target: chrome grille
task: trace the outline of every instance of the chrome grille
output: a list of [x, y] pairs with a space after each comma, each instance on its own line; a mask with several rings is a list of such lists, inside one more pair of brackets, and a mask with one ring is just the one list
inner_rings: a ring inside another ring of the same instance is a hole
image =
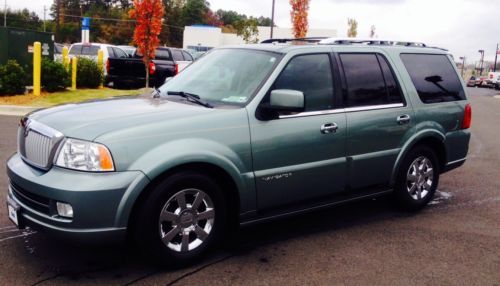
[[50, 169], [58, 145], [63, 137], [62, 133], [49, 127], [32, 120], [24, 118], [21, 122], [18, 132], [18, 146], [19, 152], [24, 160], [28, 163], [36, 167], [44, 169]]
[[38, 133], [32, 130], [28, 130], [28, 134], [25, 138], [25, 150], [26, 158], [33, 163], [39, 166], [47, 166], [51, 149], [51, 138]]

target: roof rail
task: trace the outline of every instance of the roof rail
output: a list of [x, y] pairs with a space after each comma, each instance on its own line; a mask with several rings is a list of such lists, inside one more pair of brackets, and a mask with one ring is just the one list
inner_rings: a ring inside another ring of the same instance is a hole
[[261, 42], [262, 44], [275, 43], [286, 43], [295, 41], [298, 42], [317, 43], [321, 42], [320, 41], [328, 39], [328, 37], [307, 37], [303, 38], [273, 38], [265, 40]]
[[393, 40], [389, 40], [373, 38], [365, 38], [367, 39], [361, 38], [328, 38], [320, 41], [319, 44], [355, 44], [378, 45], [395, 45], [400, 46], [423, 47], [427, 47], [426, 43], [410, 41]]

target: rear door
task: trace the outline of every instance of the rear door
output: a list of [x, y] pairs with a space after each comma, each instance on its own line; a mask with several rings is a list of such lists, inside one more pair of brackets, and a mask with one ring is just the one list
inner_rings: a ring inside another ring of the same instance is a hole
[[386, 56], [380, 53], [339, 53], [338, 56], [340, 65], [343, 71], [344, 96], [343, 101], [346, 113], [347, 127], [347, 156], [349, 173], [348, 184], [351, 189], [360, 189], [378, 187], [386, 187], [389, 183], [397, 156], [405, 141], [411, 134], [410, 130], [414, 124], [412, 108], [405, 99], [397, 77], [392, 69]]

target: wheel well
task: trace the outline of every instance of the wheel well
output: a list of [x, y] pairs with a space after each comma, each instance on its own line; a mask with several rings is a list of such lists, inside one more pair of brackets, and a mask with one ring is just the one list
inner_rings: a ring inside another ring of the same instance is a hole
[[441, 172], [444, 168], [446, 163], [447, 158], [445, 146], [443, 142], [436, 138], [432, 137], [427, 137], [420, 140], [414, 144], [414, 146], [423, 145], [427, 146], [434, 150], [438, 159], [439, 163], [440, 170]]
[[229, 222], [233, 225], [237, 225], [238, 221], [240, 205], [239, 195], [237, 185], [229, 174], [223, 169], [215, 165], [207, 163], [190, 163], [186, 164], [180, 165], [165, 171], [152, 180], [141, 193], [136, 200], [129, 216], [128, 225], [128, 230], [130, 231], [134, 225], [135, 214], [144, 200], [145, 200], [153, 189], [158, 184], [164, 179], [176, 173], [189, 170], [192, 171], [207, 175], [216, 181], [222, 188], [226, 195], [229, 212]]

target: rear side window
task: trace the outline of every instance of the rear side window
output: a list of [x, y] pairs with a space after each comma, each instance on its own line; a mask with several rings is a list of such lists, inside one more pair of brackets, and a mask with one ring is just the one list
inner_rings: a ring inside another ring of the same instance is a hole
[[183, 57], [184, 55], [184, 60], [189, 61], [193, 61], [193, 60], [192, 56], [188, 53], [184, 51], [182, 51]]
[[465, 100], [465, 93], [461, 83], [449, 59], [446, 55], [414, 54], [401, 54], [401, 58], [423, 103], [432, 103]]
[[118, 48], [113, 48], [114, 53], [115, 57], [120, 58], [128, 58], [128, 55], [122, 50]]
[[115, 53], [113, 52], [113, 48], [111, 47], [107, 47], [108, 55], [108, 56], [113, 58], [114, 56], [115, 58]]
[[165, 60], [171, 60], [171, 57], [169, 51], [164, 49], [157, 49], [155, 53], [155, 57], [156, 59]]
[[80, 55], [82, 50], [82, 45], [73, 45], [70, 50], [69, 53], [69, 54], [74, 55]]
[[291, 59], [274, 84], [271, 90], [282, 89], [288, 89], [300, 91], [304, 92], [305, 104], [305, 111], [315, 111], [333, 109], [334, 92], [332, 75], [330, 57], [326, 54], [315, 54], [313, 55], [305, 55], [296, 57]]
[[82, 48], [81, 54], [84, 55], [93, 56], [97, 56], [98, 52], [100, 48], [99, 46], [93, 45], [83, 45]]
[[184, 61], [184, 59], [182, 55], [181, 51], [172, 49], [173, 50], [171, 50], [174, 61]]
[[403, 103], [403, 99], [399, 87], [395, 78], [385, 58], [376, 54], [340, 54], [340, 58], [344, 73], [347, 86], [347, 94], [344, 103], [346, 107], [352, 107]]

